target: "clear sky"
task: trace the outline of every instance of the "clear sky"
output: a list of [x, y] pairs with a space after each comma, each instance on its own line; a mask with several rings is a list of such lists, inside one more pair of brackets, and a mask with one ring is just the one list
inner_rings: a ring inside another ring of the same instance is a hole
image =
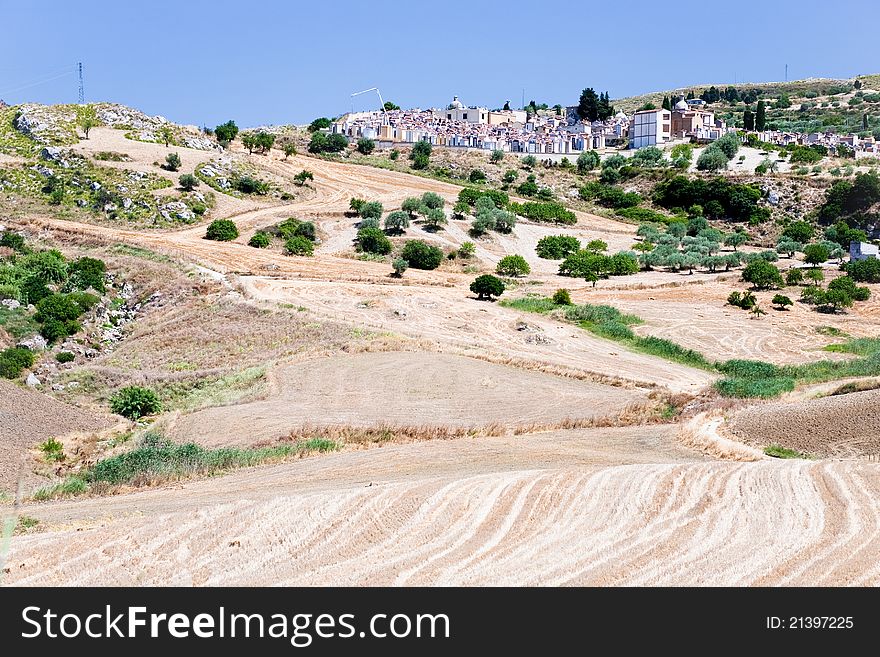
[[456, 94], [466, 103], [499, 107], [508, 99], [520, 106], [524, 89], [526, 101], [573, 104], [584, 86], [619, 97], [704, 82], [781, 81], [787, 62], [790, 79], [880, 73], [880, 50], [874, 35], [880, 26], [880, 3], [875, 0], [840, 0], [817, 7], [805, 0], [741, 0], [730, 3], [685, 0], [616, 2], [495, 0], [414, 0], [206, 1], [0, 0], [0, 97], [10, 104], [30, 101], [53, 103], [77, 101], [76, 61], [83, 61], [86, 101], [116, 101], [184, 123], [215, 125], [232, 117], [241, 126], [307, 122], [318, 116], [376, 107], [375, 96], [361, 96], [352, 103], [350, 93], [378, 85], [385, 99], [406, 107], [444, 106]]

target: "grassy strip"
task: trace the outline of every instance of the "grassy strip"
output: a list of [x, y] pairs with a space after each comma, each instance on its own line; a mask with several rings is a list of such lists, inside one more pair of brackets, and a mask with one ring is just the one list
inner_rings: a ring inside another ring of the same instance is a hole
[[260, 448], [229, 448], [207, 449], [193, 443], [175, 444], [154, 435], [147, 435], [142, 446], [133, 450], [99, 461], [89, 468], [54, 485], [40, 489], [33, 496], [35, 500], [44, 500], [77, 495], [108, 486], [123, 485], [140, 486], [196, 476], [211, 476], [235, 469], [273, 462], [313, 452], [327, 452], [339, 449], [340, 445], [333, 441], [317, 437], [294, 444]]
[[701, 369], [711, 370], [715, 367], [698, 352], [684, 348], [672, 341], [651, 336], [642, 337], [635, 334], [629, 327], [644, 323], [639, 317], [622, 313], [612, 306], [587, 304], [568, 306], [557, 305], [550, 298], [525, 297], [518, 299], [500, 301], [501, 305], [529, 312], [546, 313], [559, 310], [566, 320], [576, 324], [600, 337], [620, 343], [632, 350]]
[[792, 449], [786, 448], [776, 444], [772, 444], [764, 448], [764, 453], [769, 456], [776, 458], [787, 459], [808, 459], [812, 458], [808, 455]]
[[648, 336], [636, 336], [629, 327], [643, 322], [636, 316], [623, 314], [614, 307], [602, 305], [589, 305], [565, 306], [556, 304], [549, 298], [528, 296], [517, 299], [499, 301], [500, 305], [523, 311], [545, 314], [556, 311], [566, 320], [575, 323], [600, 337], [620, 343], [629, 349], [700, 369], [719, 372], [727, 376], [714, 384], [717, 391], [724, 396], [740, 398], [772, 398], [794, 389], [797, 384], [824, 382], [842, 378], [876, 376], [880, 375], [880, 338], [862, 338], [826, 347], [827, 351], [853, 354], [861, 358], [843, 361], [824, 360], [806, 364], [779, 366], [760, 361], [734, 359], [721, 362], [710, 362], [702, 354], [665, 339]]

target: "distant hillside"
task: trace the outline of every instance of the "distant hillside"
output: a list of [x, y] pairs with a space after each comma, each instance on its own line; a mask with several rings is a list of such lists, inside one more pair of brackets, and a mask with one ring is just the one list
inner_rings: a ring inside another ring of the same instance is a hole
[[[648, 103], [660, 108], [665, 95], [673, 99], [690, 94], [697, 97], [714, 87], [720, 97], [710, 104], [717, 117], [736, 127], [743, 127], [743, 114], [747, 107], [755, 111], [757, 100], [765, 100], [768, 129], [806, 133], [815, 132], [857, 133], [863, 137], [871, 135], [880, 140], [880, 75], [862, 75], [847, 79], [817, 78], [785, 82], [723, 84], [700, 84], [613, 100], [614, 107], [630, 113]], [[737, 91], [727, 99], [724, 92], [733, 87]]]
[[811, 92], [821, 96], [829, 95], [836, 87], [851, 87], [858, 78], [866, 88], [880, 89], [880, 75], [865, 75], [846, 79], [826, 78], [814, 78], [785, 82], [773, 82], [753, 83], [749, 82], [696, 84], [680, 87], [675, 89], [651, 92], [645, 94], [617, 99], [613, 101], [615, 107], [630, 112], [650, 101], [659, 107], [664, 96], [683, 96], [692, 91], [697, 98], [705, 90], [713, 86], [722, 91], [731, 85], [741, 91], [756, 89], [762, 97], [775, 98], [784, 93], [790, 96], [802, 97]]

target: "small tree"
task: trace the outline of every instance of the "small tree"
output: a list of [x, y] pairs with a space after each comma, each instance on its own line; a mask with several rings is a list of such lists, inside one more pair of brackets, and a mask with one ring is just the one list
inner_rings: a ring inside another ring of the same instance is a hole
[[173, 140], [174, 135], [172, 130], [169, 125], [165, 124], [160, 127], [157, 132], [157, 135], [167, 148]]
[[222, 145], [226, 145], [235, 140], [236, 136], [238, 135], [239, 129], [233, 120], [230, 120], [225, 123], [216, 126], [214, 132], [217, 139]]
[[532, 155], [528, 155], [523, 157], [521, 161], [523, 167], [527, 169], [533, 168], [537, 163], [537, 159]]
[[165, 168], [169, 171], [175, 172], [178, 171], [181, 165], [181, 160], [179, 154], [175, 152], [176, 153], [169, 153], [166, 157], [166, 163]]
[[786, 274], [786, 284], [789, 286], [794, 286], [802, 284], [804, 278], [802, 270], [796, 267], [788, 270]]
[[210, 240], [219, 241], [230, 241], [235, 239], [240, 235], [236, 225], [233, 221], [226, 219], [216, 219], [207, 227], [205, 238]]
[[294, 178], [295, 183], [299, 186], [303, 186], [306, 181], [313, 181], [314, 177], [313, 173], [307, 170], [303, 170], [297, 174]]
[[595, 253], [601, 253], [607, 250], [608, 246], [607, 242], [602, 240], [596, 239], [588, 242], [586, 246], [586, 250]]
[[799, 242], [794, 241], [784, 237], [777, 245], [777, 252], [785, 254], [790, 258], [793, 258], [796, 252], [803, 250], [803, 245]]
[[502, 176], [502, 182], [506, 184], [511, 184], [516, 180], [518, 176], [518, 172], [512, 169], [508, 169]]
[[393, 234], [402, 234], [410, 225], [410, 217], [408, 213], [400, 210], [391, 212], [385, 219], [384, 226], [386, 231]]
[[816, 267], [829, 259], [830, 253], [827, 247], [822, 244], [808, 244], [804, 249], [804, 259], [806, 263]]
[[754, 305], [750, 311], [753, 316], [757, 319], [761, 319], [759, 318], [767, 313], [758, 305]]
[[132, 420], [137, 420], [143, 416], [155, 414], [161, 411], [161, 404], [156, 393], [147, 388], [136, 386], [128, 386], [119, 390], [111, 397], [110, 402], [112, 412]]
[[469, 182], [476, 184], [486, 182], [487, 178], [486, 174], [482, 170], [478, 169], [475, 169], [470, 172], [469, 177]]
[[409, 264], [403, 257], [398, 257], [392, 262], [393, 272], [393, 276], [398, 278], [402, 277], [403, 273], [409, 268]]
[[792, 301], [789, 297], [779, 294], [775, 294], [772, 299], [772, 303], [776, 308], [778, 310], [782, 311], [787, 310], [787, 307], [793, 305]]
[[78, 109], [78, 125], [82, 130], [86, 139], [88, 139], [91, 128], [98, 126], [98, 121], [95, 108], [91, 104]]
[[364, 219], [372, 218], [378, 221], [381, 217], [383, 213], [383, 207], [381, 202], [375, 201], [365, 202], [361, 204], [358, 212], [360, 217]]
[[501, 149], [496, 149], [492, 151], [489, 159], [491, 163], [496, 164], [500, 163], [504, 158], [504, 153]]
[[520, 255], [507, 255], [500, 259], [496, 267], [496, 273], [502, 276], [515, 277], [527, 275], [531, 272], [528, 262]]
[[733, 247], [734, 251], [737, 251], [738, 247], [748, 242], [749, 238], [748, 233], [739, 231], [728, 234], [723, 241], [725, 245]]
[[431, 209], [441, 209], [444, 207], [445, 203], [444, 199], [438, 194], [431, 192], [425, 192], [421, 198], [421, 204]]
[[806, 273], [806, 278], [814, 284], [815, 286], [819, 286], [820, 283], [824, 281], [825, 276], [823, 270], [819, 268], [810, 268]]
[[284, 155], [284, 160], [288, 159], [288, 157], [297, 155], [297, 149], [293, 141], [285, 141], [282, 147]]
[[415, 197], [408, 197], [402, 202], [401, 209], [409, 214], [411, 219], [419, 212], [423, 204], [422, 199]]
[[418, 141], [413, 147], [410, 157], [413, 161], [412, 168], [420, 170], [427, 169], [429, 164], [429, 160], [432, 150], [432, 146], [430, 142], [424, 141]]
[[362, 137], [358, 140], [357, 145], [357, 149], [360, 153], [364, 155], [368, 155], [372, 153], [375, 149], [375, 142], [371, 139]]
[[181, 188], [185, 191], [193, 191], [193, 189], [199, 185], [199, 181], [194, 175], [190, 174], [184, 174], [179, 177], [179, 184]]
[[765, 260], [759, 258], [754, 260], [747, 265], [742, 273], [742, 280], [751, 283], [758, 290], [783, 286], [783, 280], [780, 272], [778, 268]]
[[447, 220], [443, 210], [434, 208], [425, 208], [423, 225], [429, 229], [435, 231], [440, 229], [442, 225], [447, 224]]
[[486, 274], [478, 277], [470, 284], [470, 291], [477, 294], [479, 300], [487, 299], [491, 301], [493, 297], [497, 297], [504, 293], [505, 287], [504, 281], [492, 275]]

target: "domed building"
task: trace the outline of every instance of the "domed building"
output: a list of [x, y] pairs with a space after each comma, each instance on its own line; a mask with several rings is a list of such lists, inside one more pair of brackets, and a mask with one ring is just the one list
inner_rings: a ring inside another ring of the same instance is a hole
[[458, 96], [454, 96], [452, 101], [447, 107], [445, 112], [435, 111], [435, 115], [445, 118], [450, 121], [461, 121], [471, 123], [488, 123], [488, 118], [489, 110], [484, 107], [468, 107], [461, 102]]

